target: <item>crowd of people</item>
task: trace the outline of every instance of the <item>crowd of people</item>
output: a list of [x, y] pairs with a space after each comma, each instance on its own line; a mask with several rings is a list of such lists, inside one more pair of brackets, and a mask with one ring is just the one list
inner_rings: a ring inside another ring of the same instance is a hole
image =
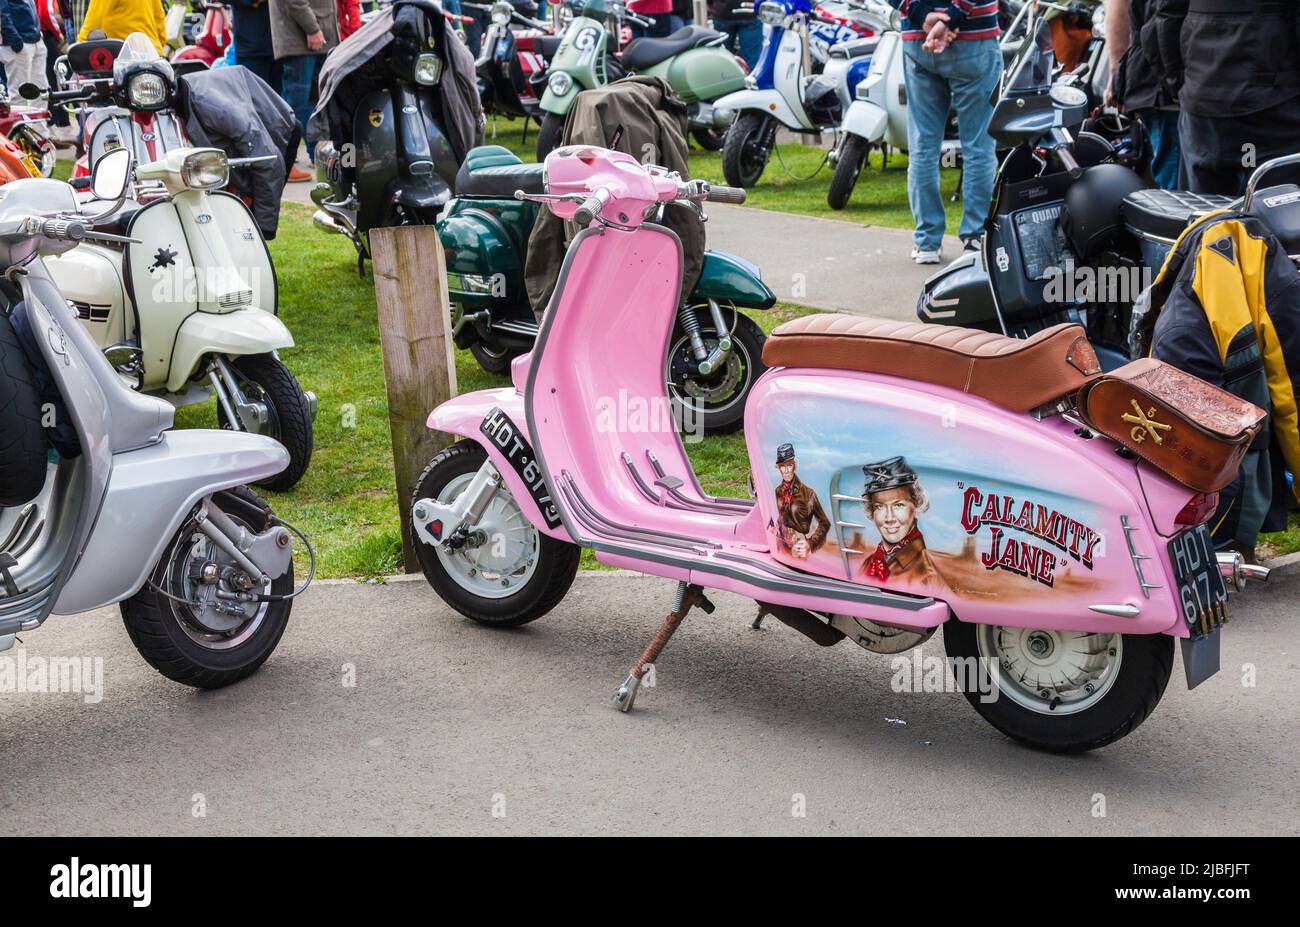
[[[1274, 157], [1295, 152], [1300, 145], [1300, 8], [1297, 0], [1104, 0], [1109, 76], [1105, 102], [1140, 123], [1152, 147], [1151, 174], [1156, 186], [1205, 194], [1239, 195], [1254, 167]], [[904, 19], [905, 77], [910, 114], [908, 193], [915, 224], [913, 259], [919, 263], [939, 263], [945, 215], [939, 189], [940, 146], [950, 106], [957, 112], [963, 155], [961, 240], [964, 248], [975, 248], [988, 209], [996, 169], [994, 140], [986, 134], [992, 111], [991, 97], [1004, 65], [999, 52], [998, 0], [889, 0]]]

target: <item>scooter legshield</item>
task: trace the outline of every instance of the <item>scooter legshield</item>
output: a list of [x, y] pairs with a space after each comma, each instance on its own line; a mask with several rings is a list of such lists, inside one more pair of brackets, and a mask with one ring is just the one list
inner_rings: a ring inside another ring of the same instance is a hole
[[53, 611], [66, 615], [118, 602], [136, 593], [187, 515], [203, 497], [220, 490], [256, 482], [278, 473], [289, 464], [288, 451], [272, 438], [238, 432], [209, 430], [170, 430], [161, 442], [129, 453], [113, 455], [112, 480], [88, 542], [71, 576], [60, 592]]

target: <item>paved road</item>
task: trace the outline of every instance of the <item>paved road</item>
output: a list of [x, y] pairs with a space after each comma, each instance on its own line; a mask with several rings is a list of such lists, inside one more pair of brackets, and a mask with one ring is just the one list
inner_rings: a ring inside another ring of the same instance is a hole
[[[781, 625], [751, 632], [746, 601], [719, 593], [714, 616], [691, 615], [660, 662], [657, 688], [643, 690], [635, 713], [621, 716], [606, 701], [667, 607], [670, 583], [621, 573], [583, 574], [559, 611], [516, 633], [485, 630], [452, 615], [422, 582], [322, 585], [300, 603], [278, 652], [257, 676], [225, 691], [197, 694], [158, 677], [135, 655], [114, 610], [55, 620], [27, 638], [26, 654], [103, 656], [105, 698], [92, 706], [74, 694], [0, 696], [0, 834], [390, 834], [718, 834], [1296, 834], [1300, 744], [1297, 720], [1300, 568], [1292, 567], [1239, 599], [1225, 643], [1223, 674], [1188, 693], [1178, 665], [1162, 705], [1139, 731], [1110, 748], [1074, 759], [1041, 755], [1014, 745], [985, 725], [958, 694], [895, 694], [888, 659], [845, 644], [824, 651]], [[1240, 667], [1255, 663], [1258, 686], [1243, 688]], [[806, 797], [806, 817], [792, 815], [795, 793]], [[1106, 817], [1091, 815], [1097, 794], [1105, 795]], [[345, 663], [355, 667], [355, 686], [342, 684]], [[203, 797], [205, 817], [192, 815], [196, 794]]]
[[[919, 266], [910, 261], [911, 231], [863, 226], [855, 223], [742, 207], [714, 204], [707, 207], [709, 219], [706, 228], [709, 246], [739, 255], [760, 266], [763, 278], [782, 301], [827, 310], [842, 311], [906, 321], [916, 321], [915, 306], [923, 281], [940, 266]], [[309, 204], [309, 183], [286, 185], [285, 201]], [[945, 240], [944, 258], [957, 257], [961, 243], [951, 236]]]

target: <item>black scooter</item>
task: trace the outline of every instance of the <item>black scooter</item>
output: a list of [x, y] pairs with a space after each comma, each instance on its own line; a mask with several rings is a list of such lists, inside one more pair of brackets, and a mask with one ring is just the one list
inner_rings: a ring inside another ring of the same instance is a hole
[[[357, 248], [360, 261], [368, 255], [368, 233], [371, 228], [432, 223], [453, 192], [456, 174], [467, 152], [456, 150], [446, 129], [440, 86], [449, 52], [444, 43], [460, 41], [447, 27], [439, 6], [431, 0], [399, 0], [394, 4], [393, 41], [380, 53], [350, 70], [320, 103], [317, 110], [330, 106], [330, 139], [319, 142], [316, 149], [317, 183], [310, 196], [321, 209], [316, 215], [316, 224], [348, 236]], [[346, 41], [330, 55], [348, 54]]]
[[1133, 306], [1183, 229], [1209, 211], [1233, 205], [1235, 198], [1147, 188], [1147, 182], [1120, 159], [1117, 147], [1102, 135], [1082, 129], [1091, 104], [1085, 69], [1059, 76], [1047, 22], [1039, 18], [1032, 26], [1005, 77], [988, 131], [1008, 153], [1002, 158], [980, 251], [965, 253], [925, 282], [916, 310], [922, 322], [966, 327], [1026, 337], [1063, 322], [1084, 324], [1105, 370], [1128, 362]]

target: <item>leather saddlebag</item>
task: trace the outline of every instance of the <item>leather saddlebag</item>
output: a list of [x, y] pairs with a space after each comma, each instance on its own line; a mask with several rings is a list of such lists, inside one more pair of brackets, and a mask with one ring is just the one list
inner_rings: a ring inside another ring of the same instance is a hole
[[1089, 382], [1077, 392], [1076, 401], [1081, 418], [1092, 428], [1114, 440], [1187, 487], [1203, 492], [1216, 492], [1233, 482], [1246, 452], [1266, 417], [1265, 411], [1228, 392], [1156, 359], [1142, 358]]

